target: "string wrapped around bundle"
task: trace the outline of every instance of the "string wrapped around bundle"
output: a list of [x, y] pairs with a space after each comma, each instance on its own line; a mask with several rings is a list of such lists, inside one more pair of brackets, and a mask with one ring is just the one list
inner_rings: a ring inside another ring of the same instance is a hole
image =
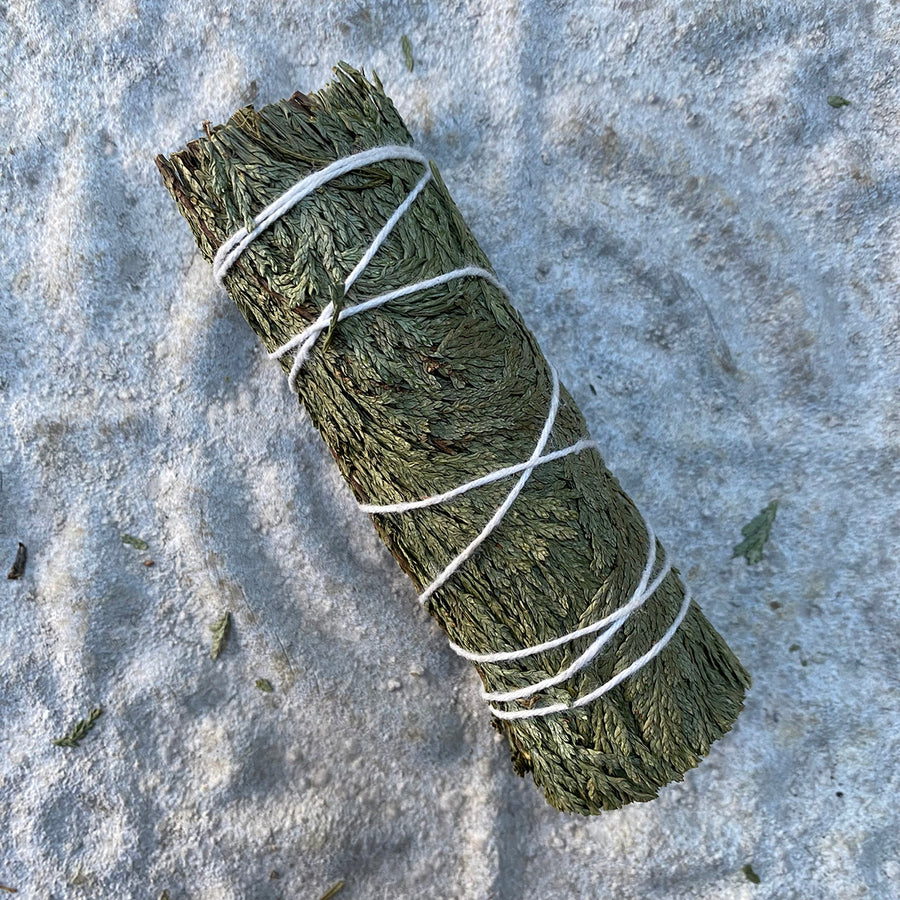
[[750, 677], [690, 597], [653, 533], [604, 464], [580, 412], [515, 309], [451, 199], [436, 167], [412, 147], [412, 138], [379, 83], [342, 64], [334, 81], [313, 95], [300, 94], [257, 111], [249, 106], [157, 165], [204, 256], [272, 357], [279, 360], [308, 415], [325, 440], [353, 493], [457, 652], [475, 664], [495, 725], [507, 737], [517, 773], [530, 772], [550, 803], [562, 811], [590, 814], [655, 797], [660, 787], [683, 776], [733, 724]]

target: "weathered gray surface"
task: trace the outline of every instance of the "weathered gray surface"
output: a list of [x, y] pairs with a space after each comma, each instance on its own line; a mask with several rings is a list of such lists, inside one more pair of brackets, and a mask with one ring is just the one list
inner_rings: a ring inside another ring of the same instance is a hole
[[[897, 894], [897, 611], [900, 445], [897, 15], [889, 2], [828, 7], [723, 2], [629, 5], [613, 12], [593, 3], [426, 5], [335, 3], [271, 12], [268, 4], [47, 5], [15, 0], [3, 9], [0, 196], [5, 224], [0, 279], [0, 561], [8, 570], [19, 539], [30, 547], [26, 577], [0, 583], [0, 882], [27, 897], [216, 898], [315, 898], [339, 877], [348, 881], [341, 898], [890, 898]], [[456, 200], [603, 444], [607, 460], [670, 548], [707, 612], [756, 677], [746, 713], [700, 768], [653, 802], [587, 821], [559, 815], [509, 769], [467, 666], [453, 656], [354, 502], [285, 385], [203, 263], [151, 163], [154, 152], [173, 150], [238, 106], [321, 86], [339, 57], [378, 71], [421, 147], [437, 160]], [[782, 502], [762, 564], [730, 559], [742, 525], [772, 498]], [[98, 703], [106, 712], [78, 750], [49, 744]], [[218, 662], [209, 660], [209, 625], [227, 608], [236, 619], [233, 639]], [[401, 34], [412, 40], [416, 71], [404, 68]], [[146, 553], [121, 544], [123, 532], [145, 538]], [[274, 682], [273, 695], [253, 686], [259, 676]], [[835, 110], [830, 93], [852, 101]]]

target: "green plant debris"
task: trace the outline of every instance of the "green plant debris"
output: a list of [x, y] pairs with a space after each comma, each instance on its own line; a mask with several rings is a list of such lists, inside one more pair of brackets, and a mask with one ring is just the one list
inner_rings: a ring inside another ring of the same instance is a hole
[[760, 877], [754, 870], [751, 864], [747, 863], [742, 867], [742, 871], [746, 879], [753, 884], [759, 884], [761, 881]]
[[850, 101], [839, 95], [829, 95], [827, 98], [827, 103], [834, 108], [839, 108], [850, 105]]
[[149, 549], [148, 543], [139, 537], [134, 536], [126, 533], [122, 535], [122, 540], [123, 544], [133, 547], [135, 549], [143, 551]]
[[271, 682], [267, 679], [263, 678], [256, 679], [255, 685], [259, 690], [268, 693], [274, 692], [274, 687]]
[[763, 553], [763, 548], [769, 538], [772, 525], [775, 519], [778, 504], [777, 500], [772, 502], [767, 506], [745, 526], [740, 530], [745, 539], [735, 546], [732, 558], [744, 555], [748, 565], [752, 565], [761, 561]]
[[55, 745], [63, 747], [76, 747], [80, 746], [80, 742], [93, 728], [97, 720], [103, 712], [102, 707], [96, 707], [91, 710], [86, 719], [80, 720], [75, 724], [68, 734], [61, 738], [55, 739], [51, 742]]
[[[485, 279], [464, 278], [397, 298], [371, 316], [351, 316], [334, 328], [330, 344], [318, 343], [296, 382], [296, 391], [360, 502], [392, 503], [435, 494], [474, 479], [493, 466], [530, 458], [547, 417], [553, 374], [535, 339], [501, 290]], [[496, 532], [428, 602], [428, 609], [453, 642], [474, 652], [507, 651], [540, 644], [610, 615], [627, 602], [646, 565], [649, 549], [644, 521], [596, 452], [587, 451], [535, 469], [527, 485], [528, 502], [512, 505]], [[681, 778], [730, 727], [741, 708], [749, 676], [697, 606], [690, 605], [679, 636], [629, 681], [573, 712], [494, 723], [508, 739], [514, 771], [532, 776], [551, 804], [570, 813], [592, 814], [654, 797], [661, 786]], [[245, 108], [174, 156], [156, 158], [165, 183], [192, 228], [203, 255], [211, 261], [225, 239], [301, 178], [361, 149], [411, 143], [411, 136], [384, 90], [347, 65], [338, 67], [335, 80], [315, 94], [298, 94], [258, 110]], [[382, 161], [323, 185], [245, 248], [224, 279], [232, 298], [270, 352], [314, 322], [423, 173], [419, 163], [399, 159]], [[491, 266], [433, 166], [433, 178], [399, 220], [344, 302], [350, 303], [467, 266]], [[497, 482], [410, 515], [374, 515], [375, 528], [420, 591], [500, 507], [512, 485]], [[645, 605], [574, 680], [550, 687], [530, 704], [566, 703], [609, 680], [618, 665], [636, 659], [658, 640], [684, 604], [685, 588], [672, 568]], [[488, 691], [517, 689], [571, 664], [572, 647], [553, 647], [536, 659], [478, 666]], [[587, 423], [565, 390], [551, 435], [554, 449], [587, 437]], [[293, 364], [289, 354], [280, 361], [287, 372]]]
[[211, 656], [213, 660], [217, 660], [224, 648], [231, 630], [231, 613], [227, 611], [214, 623], [210, 627], [213, 637], [211, 648]]
[[401, 38], [401, 46], [405, 64], [409, 72], [414, 72], [414, 59], [412, 47], [410, 40], [407, 35], [404, 34]]
[[94, 880], [94, 875], [89, 872], [85, 872], [80, 865], [76, 872], [71, 875], [69, 879], [69, 884], [74, 887], [84, 887], [92, 884]]
[[789, 647], [789, 652], [796, 652], [800, 650], [801, 648], [800, 644], [796, 643], [792, 643]]
[[21, 542], [19, 542], [15, 558], [12, 566], [8, 573], [7, 578], [10, 580], [16, 580], [22, 577], [24, 574], [27, 561], [27, 547]]
[[320, 900], [331, 900], [344, 888], [345, 884], [344, 880], [339, 880], [328, 889], [320, 898]]

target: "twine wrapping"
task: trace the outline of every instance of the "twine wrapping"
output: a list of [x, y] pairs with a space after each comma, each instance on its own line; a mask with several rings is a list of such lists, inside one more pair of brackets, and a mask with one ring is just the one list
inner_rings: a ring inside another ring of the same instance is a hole
[[[529, 457], [546, 420], [553, 375], [538, 345], [496, 283], [486, 278], [459, 278], [409, 294], [359, 316], [339, 318], [343, 307], [465, 267], [491, 269], [434, 168], [426, 184], [414, 159], [390, 159], [331, 178], [257, 232], [231, 261], [223, 283], [270, 353], [275, 353], [329, 310], [330, 328], [291, 378], [299, 397], [361, 505], [402, 504], [440, 494]], [[750, 678], [671, 570], [590, 660], [570, 677], [554, 683], [591, 646], [591, 624], [610, 619], [634, 596], [650, 557], [666, 565], [663, 548], [651, 538], [634, 506], [592, 448], [534, 468], [522, 492], [478, 550], [425, 603], [454, 645], [477, 657], [510, 654], [584, 629], [584, 636], [520, 658], [475, 663], [488, 697], [520, 697], [501, 702], [494, 723], [508, 738], [516, 772], [530, 771], [550, 803], [562, 810], [587, 814], [654, 797], [660, 786], [682, 777], [732, 725]], [[234, 233], [258, 228], [257, 216], [303, 178], [354, 154], [386, 145], [407, 146], [412, 140], [385, 93], [349, 67], [340, 67], [335, 81], [313, 96], [299, 94], [259, 111], [244, 109], [178, 154], [156, 160], [167, 186], [210, 262]], [[438, 505], [372, 516], [379, 534], [420, 592], [473, 539], [510, 491], [499, 478]], [[585, 422], [564, 387], [545, 455], [589, 439]], [[417, 185], [419, 191], [347, 290], [343, 287], [377, 234]], [[507, 720], [502, 711], [557, 705], [555, 714]], [[663, 652], [634, 667], [676, 623]], [[522, 697], [524, 688], [544, 681], [547, 689]], [[288, 353], [280, 360], [287, 373], [295, 367]], [[577, 706], [613, 679], [615, 686]]]

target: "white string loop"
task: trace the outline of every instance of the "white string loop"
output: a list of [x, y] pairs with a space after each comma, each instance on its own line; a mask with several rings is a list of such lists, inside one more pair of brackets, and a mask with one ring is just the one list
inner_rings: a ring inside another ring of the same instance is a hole
[[[558, 460], [569, 454], [577, 454], [586, 449], [597, 449], [598, 445], [594, 440], [583, 439], [567, 447], [539, 457], [532, 464], [528, 461], [494, 471], [443, 493], [420, 500], [381, 505], [371, 504], [359, 504], [360, 511], [372, 514], [380, 514], [401, 513], [445, 503], [473, 489], [498, 481], [529, 468]], [[464, 650], [459, 654], [464, 656]]]
[[[261, 211], [254, 219], [254, 227], [249, 233], [244, 226], [234, 232], [218, 249], [213, 262], [213, 270], [216, 280], [221, 284], [230, 268], [251, 242], [269, 226], [307, 196], [328, 182], [365, 166], [390, 159], [404, 159], [422, 163], [426, 169], [427, 181], [431, 176], [428, 159], [409, 145], [387, 145], [374, 148], [342, 158], [300, 180]], [[372, 243], [370, 260], [402, 213], [400, 210], [387, 230], [383, 229]]]
[[[492, 273], [480, 267], [468, 266], [385, 293], [355, 305], [342, 308], [338, 314], [336, 321], [340, 322], [353, 315], [377, 308], [393, 300], [446, 283], [453, 280], [468, 277], [480, 277], [502, 290], [502, 286]], [[305, 364], [318, 337], [329, 329], [334, 315], [334, 304], [330, 301], [311, 325], [280, 347], [268, 354], [270, 358], [279, 359], [295, 348], [297, 349], [289, 376], [289, 386], [295, 391], [297, 377]]]
[[[561, 646], [580, 638], [594, 633], [609, 625], [616, 623], [616, 629], [654, 593], [670, 570], [668, 561], [649, 587], [647, 583], [654, 567], [656, 555], [655, 546], [656, 540], [652, 530], [648, 528], [649, 549], [647, 562], [638, 585], [628, 603], [602, 619], [562, 636], [540, 644], [513, 651], [482, 654], [472, 653], [452, 645], [458, 654], [469, 661], [477, 663], [497, 663], [517, 660]], [[590, 602], [594, 604], [600, 597], [596, 593]], [[499, 696], [490, 699], [501, 699]]]
[[[345, 296], [387, 239], [390, 233], [433, 177], [427, 158], [408, 145], [387, 145], [368, 150], [340, 159], [300, 180], [255, 216], [253, 229], [239, 228], [219, 247], [213, 262], [214, 275], [220, 284], [235, 261], [259, 234], [311, 193], [332, 180], [368, 165], [388, 160], [407, 160], [423, 164], [424, 174], [380, 230], [342, 285]], [[597, 447], [597, 443], [585, 438], [561, 449], [545, 454], [560, 404], [560, 382], [555, 368], [548, 363], [552, 389], [547, 417], [529, 460], [496, 470], [442, 493], [424, 499], [390, 504], [359, 504], [363, 511], [374, 514], [401, 513], [446, 503], [466, 492], [515, 475], [519, 476], [504, 500], [474, 539], [446, 565], [418, 597], [423, 606], [477, 550], [496, 528], [524, 488], [535, 467]], [[648, 559], [636, 589], [627, 603], [601, 620], [541, 644], [506, 652], [474, 653], [450, 642], [451, 649], [463, 658], [476, 663], [499, 663], [523, 659], [567, 644], [582, 637], [601, 632], [588, 648], [563, 670], [536, 683], [510, 691], [482, 691], [482, 697], [489, 702], [507, 703], [525, 699], [566, 681], [590, 663], [632, 615], [654, 594], [672, 569], [668, 560], [650, 582], [656, 560], [656, 536], [647, 525]], [[432, 278], [410, 284], [335, 311], [334, 302], [328, 302], [314, 322], [268, 355], [275, 360], [295, 351], [288, 384], [295, 391], [296, 380], [320, 335], [345, 318], [378, 308], [394, 300], [462, 278], [473, 277], [487, 281], [509, 298], [505, 289], [491, 272], [479, 266], [465, 266]], [[506, 720], [543, 716], [584, 706], [608, 692], [659, 654], [672, 638], [689, 610], [691, 597], [686, 595], [678, 614], [666, 633], [644, 654], [599, 687], [567, 704], [563, 703], [508, 710], [489, 705], [493, 716]]]
[[617, 686], [660, 654], [674, 636], [688, 612], [693, 598], [687, 592], [675, 619], [666, 632], [648, 651], [623, 670], [591, 692], [575, 699], [571, 704], [559, 703], [539, 707], [508, 710], [501, 710], [491, 706], [491, 711], [495, 717], [505, 720], [511, 720], [538, 717], [566, 711], [589, 704]]

